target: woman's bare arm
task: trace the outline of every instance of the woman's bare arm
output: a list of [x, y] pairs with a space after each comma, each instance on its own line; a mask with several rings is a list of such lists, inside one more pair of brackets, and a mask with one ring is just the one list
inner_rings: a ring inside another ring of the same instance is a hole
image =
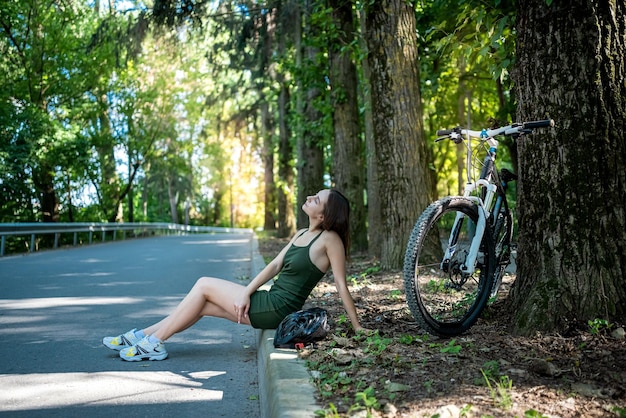
[[346, 260], [344, 247], [342, 241], [336, 233], [329, 233], [326, 239], [326, 252], [328, 256], [333, 273], [335, 285], [344, 307], [355, 332], [366, 330], [360, 324], [354, 301], [347, 286], [346, 277]]

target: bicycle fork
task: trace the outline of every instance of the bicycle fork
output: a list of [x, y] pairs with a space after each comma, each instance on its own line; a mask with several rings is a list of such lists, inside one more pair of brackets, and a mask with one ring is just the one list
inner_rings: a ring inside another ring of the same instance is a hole
[[[480, 246], [486, 227], [486, 219], [484, 211], [480, 210], [478, 219], [469, 251], [465, 258], [464, 262], [459, 267], [463, 276], [470, 276], [476, 271], [476, 262], [479, 254]], [[440, 266], [443, 271], [449, 272], [452, 259], [455, 255], [457, 247], [457, 240], [465, 219], [466, 215], [461, 213], [457, 213], [453, 228]]]
[[[489, 207], [496, 192], [496, 186], [483, 179], [475, 183], [468, 183], [465, 188], [464, 198], [470, 200], [476, 204], [478, 208], [478, 221], [474, 230], [471, 245], [463, 263], [460, 264], [459, 269], [462, 276], [465, 277], [471, 276], [476, 270], [476, 263], [480, 253], [480, 248], [487, 224], [489, 213], [485, 208]], [[450, 273], [451, 261], [455, 255], [457, 248], [458, 239], [461, 232], [466, 215], [461, 212], [457, 212], [444, 255], [440, 267], [445, 272]], [[486, 194], [484, 202], [479, 198], [471, 195], [474, 189], [481, 186], [486, 188]]]

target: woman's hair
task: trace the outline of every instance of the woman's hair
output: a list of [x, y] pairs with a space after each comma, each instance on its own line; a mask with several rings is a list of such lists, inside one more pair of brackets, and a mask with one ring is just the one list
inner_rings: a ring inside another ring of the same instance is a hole
[[340, 237], [343, 243], [345, 251], [345, 255], [348, 256], [350, 247], [349, 217], [350, 213], [350, 207], [348, 199], [340, 192], [334, 189], [330, 189], [330, 193], [323, 211], [323, 221], [321, 226], [325, 230], [331, 230], [336, 232]]

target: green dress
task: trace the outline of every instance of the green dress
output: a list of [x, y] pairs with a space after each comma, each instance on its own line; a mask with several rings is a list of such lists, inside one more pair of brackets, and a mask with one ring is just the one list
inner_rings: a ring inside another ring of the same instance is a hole
[[259, 290], [252, 294], [250, 300], [249, 318], [253, 328], [268, 329], [276, 328], [285, 316], [301, 309], [309, 295], [325, 273], [319, 270], [311, 260], [309, 254], [310, 247], [319, 237], [323, 232], [322, 230], [308, 245], [303, 247], [292, 244], [285, 254], [283, 268], [270, 290]]

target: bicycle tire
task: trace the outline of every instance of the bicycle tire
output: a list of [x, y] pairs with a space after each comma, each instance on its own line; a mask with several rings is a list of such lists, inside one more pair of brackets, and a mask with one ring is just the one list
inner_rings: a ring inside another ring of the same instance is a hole
[[490, 298], [495, 298], [501, 285], [503, 276], [507, 267], [510, 263], [511, 243], [513, 232], [513, 218], [509, 209], [502, 207], [495, 220], [495, 224], [493, 228], [493, 239], [495, 247], [495, 256], [496, 262], [490, 295]]
[[[458, 268], [465, 258], [462, 256], [471, 243], [472, 235], [467, 218], [475, 224], [478, 219], [478, 208], [474, 202], [464, 197], [446, 197], [433, 203], [423, 212], [413, 228], [406, 249], [403, 271], [406, 298], [408, 306], [417, 323], [428, 333], [442, 337], [452, 337], [463, 333], [475, 324], [486, 305], [489, 298], [495, 266], [495, 249], [490, 228], [487, 224], [481, 244], [482, 257], [478, 258], [476, 271], [471, 276], [463, 277]], [[459, 212], [465, 214], [467, 226], [460, 231], [457, 250], [447, 271], [440, 265], [455, 215]]]

